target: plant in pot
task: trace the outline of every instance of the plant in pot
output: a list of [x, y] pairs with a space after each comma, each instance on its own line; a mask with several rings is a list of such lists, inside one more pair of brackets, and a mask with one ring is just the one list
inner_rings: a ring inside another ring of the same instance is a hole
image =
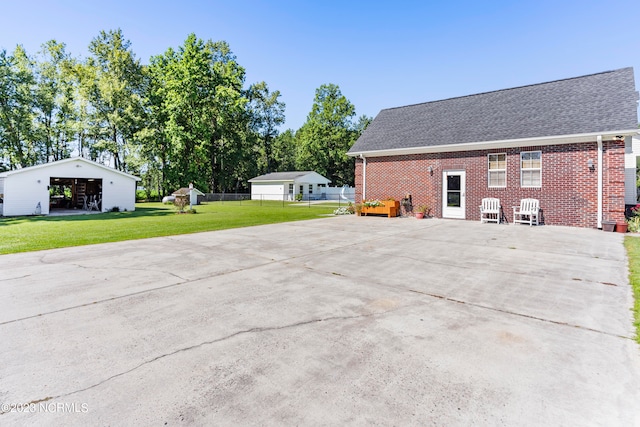
[[640, 204], [630, 209], [630, 217], [626, 220], [627, 226], [627, 231], [636, 233], [640, 231]]
[[414, 208], [415, 216], [417, 219], [421, 219], [425, 217], [428, 213], [430, 208], [426, 205], [419, 205]]

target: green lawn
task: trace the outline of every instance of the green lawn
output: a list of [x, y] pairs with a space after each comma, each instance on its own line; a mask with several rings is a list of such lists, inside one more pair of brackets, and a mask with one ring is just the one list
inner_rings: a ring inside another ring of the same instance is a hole
[[629, 278], [633, 291], [635, 301], [633, 310], [634, 314], [634, 322], [636, 329], [636, 339], [639, 344], [640, 342], [640, 238], [627, 236], [624, 242], [627, 252], [629, 260]]
[[309, 219], [332, 213], [338, 204], [303, 204], [275, 202], [243, 201], [241, 202], [213, 202], [197, 206], [197, 214], [177, 214], [175, 206], [158, 203], [147, 203], [137, 204], [134, 212], [105, 213], [89, 215], [25, 217], [0, 217], [0, 254], [4, 254], [136, 239], [225, 229]]

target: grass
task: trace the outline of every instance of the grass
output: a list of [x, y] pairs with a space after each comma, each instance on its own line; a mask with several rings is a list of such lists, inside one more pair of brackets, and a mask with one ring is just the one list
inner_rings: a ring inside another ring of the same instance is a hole
[[200, 232], [310, 219], [332, 213], [338, 204], [285, 204], [278, 202], [244, 201], [240, 202], [213, 202], [197, 206], [197, 214], [177, 214], [174, 206], [157, 203], [137, 203], [135, 212], [117, 212], [88, 215], [23, 217], [0, 217], [0, 254], [24, 252], [66, 247]]
[[640, 345], [640, 238], [627, 236], [624, 241], [628, 256], [629, 262], [629, 279], [633, 290], [634, 298], [634, 306], [633, 310], [634, 314], [634, 324], [636, 328], [636, 340]]

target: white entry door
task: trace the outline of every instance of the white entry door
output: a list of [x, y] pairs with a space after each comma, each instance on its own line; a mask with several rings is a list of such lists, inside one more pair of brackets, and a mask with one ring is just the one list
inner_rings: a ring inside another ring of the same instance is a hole
[[443, 171], [443, 218], [465, 219], [465, 171]]

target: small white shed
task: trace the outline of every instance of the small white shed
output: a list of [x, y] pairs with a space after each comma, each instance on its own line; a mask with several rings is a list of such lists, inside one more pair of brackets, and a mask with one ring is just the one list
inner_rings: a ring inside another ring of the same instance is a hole
[[291, 201], [296, 199], [296, 195], [300, 195], [304, 199], [326, 199], [326, 188], [331, 181], [316, 172], [310, 171], [293, 171], [289, 172], [276, 172], [263, 175], [250, 179], [251, 187], [251, 198], [254, 200], [287, 200]]
[[93, 209], [104, 212], [109, 211], [116, 207], [120, 210], [135, 211], [136, 183], [140, 178], [80, 157], [74, 157], [62, 160], [0, 173], [0, 197], [3, 201], [2, 215], [7, 216], [32, 215], [47, 215], [56, 210], [66, 210], [70, 209], [83, 210]]

